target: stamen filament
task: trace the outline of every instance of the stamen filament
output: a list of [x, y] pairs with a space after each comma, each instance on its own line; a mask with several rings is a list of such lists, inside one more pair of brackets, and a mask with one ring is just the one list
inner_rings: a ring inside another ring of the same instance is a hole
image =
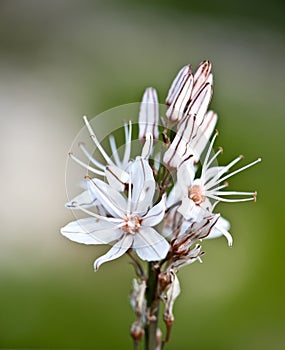
[[261, 160], [261, 158], [258, 158], [257, 160], [251, 163], [250, 163], [243, 167], [231, 173], [220, 179], [219, 178], [219, 182], [223, 181], [230, 177], [231, 177], [240, 172], [260, 162]]
[[211, 163], [211, 162], [212, 161], [208, 162], [210, 155], [211, 151], [212, 151], [215, 140], [218, 135], [218, 132], [216, 132], [212, 138], [211, 142], [209, 146], [203, 163], [203, 170], [205, 167], [205, 171], [208, 168]]
[[112, 154], [113, 158], [114, 157], [116, 165], [119, 167], [123, 166], [122, 165], [121, 161], [119, 157], [117, 148], [115, 139], [113, 135], [110, 135], [109, 138], [109, 143], [111, 148]]
[[212, 194], [208, 194], [207, 197], [214, 199], [218, 201], [225, 202], [243, 202], [255, 200], [254, 201], [256, 200], [256, 196], [250, 197], [250, 198], [234, 199], [229, 199], [213, 195]]
[[208, 189], [218, 184], [222, 181], [229, 177], [229, 176], [220, 179], [221, 176], [225, 173], [233, 166], [243, 158], [243, 156], [240, 156], [236, 158], [226, 166], [219, 172], [209, 181], [208, 182], [205, 186]]
[[213, 191], [215, 194], [220, 196], [221, 195], [254, 195], [257, 193], [255, 192], [247, 192], [231, 191]]
[[125, 166], [129, 160], [130, 159], [131, 147], [132, 129], [132, 125], [131, 121], [129, 121], [129, 125], [127, 124], [124, 125], [125, 133], [125, 142], [126, 140], [124, 155], [123, 159], [122, 164], [123, 165]]
[[85, 143], [80, 142], [78, 146], [89, 160], [91, 162], [100, 169], [103, 170], [105, 170], [105, 166], [94, 158], [89, 152], [86, 148], [84, 144]]
[[84, 208], [79, 205], [78, 208], [82, 211], [89, 215], [94, 217], [100, 220], [110, 222], [122, 222], [122, 219], [118, 218], [115, 218], [102, 216], [98, 214], [92, 212]]
[[86, 164], [80, 160], [75, 156], [71, 153], [69, 153], [69, 155], [71, 158], [72, 159], [77, 163], [86, 169], [94, 173], [95, 174], [102, 176], [106, 175], [105, 174], [104, 172], [96, 169]]
[[83, 117], [83, 118], [87, 128], [90, 135], [90, 136], [97, 147], [108, 164], [113, 165], [114, 165], [113, 161], [112, 161], [103, 148], [97, 138], [86, 116]]
[[130, 215], [131, 211], [132, 194], [131, 187], [132, 182], [131, 177], [132, 174], [130, 172], [128, 187], [128, 196], [127, 211], [127, 215]]

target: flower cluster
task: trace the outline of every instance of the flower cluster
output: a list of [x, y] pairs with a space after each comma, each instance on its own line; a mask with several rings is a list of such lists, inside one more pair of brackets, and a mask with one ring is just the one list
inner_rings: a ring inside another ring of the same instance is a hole
[[[221, 166], [217, 164], [217, 157], [223, 150], [213, 151], [214, 143], [218, 134], [214, 132], [217, 121], [217, 114], [208, 109], [212, 97], [213, 81], [210, 61], [203, 61], [193, 74], [190, 64], [181, 69], [171, 85], [166, 100], [166, 111], [164, 116], [160, 116], [158, 97], [155, 88], [147, 88], [141, 101], [138, 119], [139, 132], [137, 136], [142, 145], [140, 155], [132, 156], [131, 144], [133, 135], [131, 122], [124, 124], [125, 144], [123, 157], [120, 158], [113, 134], [109, 138], [112, 154], [108, 155], [100, 143], [87, 118], [83, 118], [92, 140], [104, 159], [104, 163], [98, 162], [81, 142], [78, 146], [88, 160], [87, 164], [70, 152], [70, 157], [89, 172], [85, 179], [85, 191], [67, 203], [66, 207], [86, 213], [88, 217], [71, 222], [60, 230], [63, 235], [73, 241], [85, 244], [108, 244], [112, 246], [107, 253], [96, 260], [94, 264], [95, 272], [104, 263], [118, 258], [127, 252], [134, 263], [138, 278], [134, 283], [134, 290], [130, 299], [138, 319], [132, 326], [132, 335], [136, 343], [142, 337], [147, 326], [155, 323], [158, 316], [155, 304], [161, 300], [165, 303], [164, 319], [168, 331], [165, 339], [168, 339], [171, 326], [174, 319], [172, 310], [174, 302], [180, 291], [177, 273], [180, 268], [200, 259], [203, 253], [200, 244], [203, 239], [225, 236], [231, 247], [232, 237], [229, 231], [230, 223], [215, 210], [218, 202], [239, 202], [256, 200], [256, 192], [224, 191], [230, 177], [256, 164], [260, 159], [231, 172], [232, 167], [241, 160], [241, 155], [227, 165]], [[151, 269], [148, 276], [142, 265], [142, 261], [149, 262]], [[154, 284], [154, 292], [150, 291]]]

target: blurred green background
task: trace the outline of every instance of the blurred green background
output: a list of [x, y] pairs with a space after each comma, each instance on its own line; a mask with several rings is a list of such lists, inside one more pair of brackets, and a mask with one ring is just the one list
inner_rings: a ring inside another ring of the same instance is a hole
[[155, 1], [151, 2], [125, 1], [86, 1], [62, 0], [40, 1], [0, 0], [0, 52], [1, 180], [0, 309], [0, 348], [97, 349], [132, 349], [128, 331], [134, 318], [128, 300], [133, 272], [127, 256], [105, 265], [95, 274], [92, 267], [93, 262], [106, 248], [80, 246], [62, 237], [58, 229], [74, 218], [64, 207], [66, 199], [64, 178], [66, 157], [73, 139], [82, 126], [82, 115], [87, 114], [90, 118], [107, 109], [121, 104], [139, 101], [145, 88], [151, 85], [158, 89], [161, 103], [165, 97], [171, 81], [181, 66], [191, 62], [195, 67], [205, 58], [212, 60], [215, 79], [212, 107], [219, 113], [218, 129], [220, 133], [217, 143], [223, 146], [224, 153], [219, 162], [227, 162], [242, 152], [248, 162], [262, 156], [264, 162], [231, 180], [234, 188], [259, 191], [257, 203], [225, 205], [220, 207], [225, 217], [231, 220], [234, 245], [230, 249], [223, 238], [202, 243], [206, 253], [203, 264], [193, 264], [180, 273], [182, 292], [175, 306], [175, 322], [171, 342], [165, 349], [226, 350], [285, 349], [284, 210], [284, 129], [285, 125], [284, 112], [284, 57], [284, 2], [275, 0], [262, 4], [257, 1], [228, 2], [224, 1]]

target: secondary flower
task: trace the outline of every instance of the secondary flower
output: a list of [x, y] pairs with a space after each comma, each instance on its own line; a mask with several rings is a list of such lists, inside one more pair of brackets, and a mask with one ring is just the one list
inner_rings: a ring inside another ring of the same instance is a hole
[[158, 204], [152, 206], [155, 184], [152, 171], [146, 159], [139, 156], [132, 164], [130, 171], [130, 179], [135, 178], [134, 182], [129, 181], [128, 192], [128, 198], [124, 197], [123, 195], [108, 184], [98, 179], [88, 179], [89, 189], [94, 195], [110, 216], [103, 216], [90, 212], [86, 209], [80, 208], [91, 216], [91, 217], [72, 222], [62, 228], [61, 233], [71, 240], [79, 243], [90, 244], [104, 244], [115, 243], [107, 253], [96, 260], [94, 264], [95, 271], [105, 262], [118, 258], [132, 248], [142, 260], [151, 261], [156, 261], [165, 258], [169, 248], [169, 244], [164, 237], [159, 234], [153, 227], [160, 223], [164, 216], [166, 206], [164, 195]]
[[[240, 156], [235, 159], [226, 166], [211, 166], [216, 158], [221, 152], [220, 148], [211, 158], [210, 156], [217, 133], [216, 133], [212, 139], [203, 163], [202, 166], [201, 176], [199, 178], [195, 178], [195, 174], [193, 162], [190, 160], [182, 164], [177, 171], [177, 182], [182, 195], [182, 203], [178, 210], [187, 220], [197, 220], [202, 211], [202, 215], [204, 215], [206, 211], [212, 212], [215, 206], [219, 202], [241, 202], [255, 200], [256, 198], [256, 192], [228, 191], [220, 191], [224, 188], [228, 186], [228, 184], [225, 180], [261, 161], [260, 158], [253, 162], [226, 175], [225, 174], [239, 161], [244, 157]], [[223, 198], [226, 196], [247, 196], [244, 198]]]

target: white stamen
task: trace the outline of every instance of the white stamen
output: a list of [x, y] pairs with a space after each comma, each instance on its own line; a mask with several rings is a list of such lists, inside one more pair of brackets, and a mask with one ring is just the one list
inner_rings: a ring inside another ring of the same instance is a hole
[[78, 146], [79, 146], [79, 147], [89, 160], [91, 162], [100, 169], [103, 170], [105, 170], [105, 166], [94, 158], [89, 152], [86, 148], [84, 144], [85, 143], [80, 142]]
[[127, 211], [127, 215], [130, 215], [131, 211], [132, 194], [131, 188], [132, 184], [131, 174], [132, 175], [130, 172], [129, 176], [128, 191], [128, 196]]
[[113, 135], [110, 135], [109, 137], [109, 141], [112, 153], [113, 158], [114, 157], [116, 165], [119, 167], [121, 167], [121, 161], [119, 157], [117, 148], [115, 139]]
[[255, 192], [248, 192], [232, 191], [216, 191], [218, 189], [214, 189], [216, 190], [212, 192], [216, 193], [214, 194], [216, 195], [220, 195], [218, 196], [223, 195], [254, 195], [257, 193]]
[[236, 158], [230, 163], [226, 166], [211, 179], [205, 186], [206, 189], [209, 189], [221, 182], [227, 178], [231, 176], [229, 176], [220, 179], [221, 176], [229, 170], [229, 169], [243, 158], [243, 156], [240, 156]]
[[207, 192], [207, 197], [214, 199], [218, 201], [225, 202], [243, 202], [250, 201], [254, 200], [255, 202], [256, 197], [256, 193], [254, 193], [254, 196], [249, 198], [237, 199], [228, 199], [216, 196], [212, 194], [208, 194]]
[[205, 157], [203, 164], [206, 169], [208, 168], [212, 161], [208, 162], [210, 155], [211, 152], [213, 148], [213, 145], [217, 136], [218, 136], [218, 132], [216, 132], [212, 138], [212, 140], [211, 141]]
[[127, 124], [124, 125], [125, 135], [125, 148], [124, 155], [122, 163], [124, 165], [126, 165], [130, 158], [131, 148], [132, 129], [132, 124], [130, 120], [129, 123], [129, 125]]
[[71, 158], [72, 159], [77, 163], [86, 169], [94, 173], [95, 174], [102, 176], [106, 175], [105, 174], [104, 172], [96, 169], [86, 164], [80, 160], [75, 156], [71, 153], [69, 153], [69, 155]]
[[258, 158], [257, 160], [251, 163], [250, 163], [243, 167], [231, 173], [220, 179], [219, 178], [219, 182], [223, 181], [244, 170], [260, 162], [261, 160], [261, 158]]
[[102, 216], [93, 212], [90, 211], [84, 208], [79, 205], [78, 208], [82, 211], [91, 216], [103, 221], [114, 222], [121, 222], [122, 220], [123, 219], [108, 217]]
[[113, 165], [114, 165], [113, 161], [112, 161], [103, 148], [97, 138], [86, 116], [83, 117], [83, 118], [87, 128], [90, 135], [90, 136], [97, 147], [104, 158], [108, 164]]

